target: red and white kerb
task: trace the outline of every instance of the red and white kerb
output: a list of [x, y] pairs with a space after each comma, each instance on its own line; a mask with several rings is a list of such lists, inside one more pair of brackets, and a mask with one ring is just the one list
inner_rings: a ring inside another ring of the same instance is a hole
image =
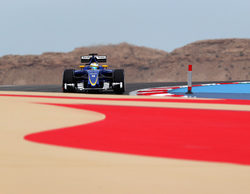
[[[141, 96], [163, 96], [180, 97], [189, 97], [186, 95], [176, 95], [170, 92], [173, 90], [181, 88], [187, 88], [187, 86], [173, 86], [171, 87], [163, 87], [153, 88], [143, 89], [135, 91], [135, 95]], [[202, 84], [192, 85], [192, 87], [209, 86], [219, 85], [232, 84], [250, 84], [250, 82], [232, 82], [228, 83], [218, 83]]]

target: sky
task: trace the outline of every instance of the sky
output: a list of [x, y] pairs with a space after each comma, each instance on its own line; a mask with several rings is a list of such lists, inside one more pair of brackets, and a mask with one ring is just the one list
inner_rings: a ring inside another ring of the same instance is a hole
[[125, 42], [140, 46], [144, 46], [163, 50], [170, 52], [175, 49], [195, 41], [208, 39], [231, 38], [250, 38], [250, 0], [0, 0], [0, 56], [11, 54], [40, 54], [44, 52], [68, 52], [78, 47], [96, 45], [114, 44]]

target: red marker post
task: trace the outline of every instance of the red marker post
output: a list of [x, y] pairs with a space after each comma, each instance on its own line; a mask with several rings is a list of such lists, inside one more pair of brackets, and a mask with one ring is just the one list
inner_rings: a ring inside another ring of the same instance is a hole
[[186, 94], [193, 94], [192, 91], [192, 65], [189, 65], [188, 68], [188, 90]]

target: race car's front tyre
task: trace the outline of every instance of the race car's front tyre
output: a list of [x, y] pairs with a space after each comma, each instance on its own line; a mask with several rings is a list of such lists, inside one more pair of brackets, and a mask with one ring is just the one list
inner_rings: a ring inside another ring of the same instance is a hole
[[75, 88], [74, 83], [75, 83], [73, 75], [74, 75], [74, 69], [66, 69], [63, 74], [63, 85], [62, 83], [63, 92], [75, 92]]
[[124, 70], [122, 69], [116, 69], [118, 70], [114, 70], [114, 79], [113, 81], [115, 85], [113, 86], [114, 92], [114, 93], [119, 94], [123, 94], [125, 92], [124, 77]]

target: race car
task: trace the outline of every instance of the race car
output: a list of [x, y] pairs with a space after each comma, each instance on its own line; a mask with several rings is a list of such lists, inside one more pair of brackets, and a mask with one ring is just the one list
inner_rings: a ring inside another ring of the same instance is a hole
[[82, 56], [81, 61], [80, 70], [70, 69], [66, 69], [63, 74], [63, 83], [62, 87], [64, 92], [78, 92], [80, 91], [85, 92], [96, 91], [100, 92], [105, 91], [111, 91], [117, 94], [121, 94], [125, 92], [124, 77], [124, 69], [108, 69], [108, 65], [105, 64], [101, 65], [100, 63], [107, 63], [107, 56], [100, 56], [96, 53], [92, 53], [87, 56]]

